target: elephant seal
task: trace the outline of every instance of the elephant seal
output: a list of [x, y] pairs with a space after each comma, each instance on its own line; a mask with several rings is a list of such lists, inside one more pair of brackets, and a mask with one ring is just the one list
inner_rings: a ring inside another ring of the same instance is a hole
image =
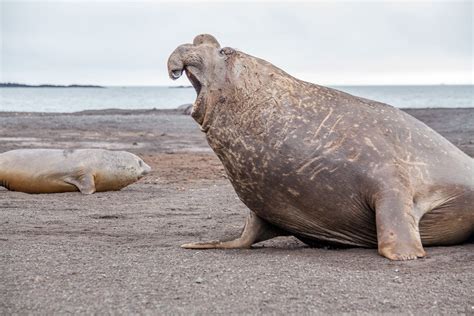
[[196, 37], [193, 43], [178, 46], [168, 59], [168, 71], [172, 79], [179, 78], [184, 71], [197, 92], [191, 116], [200, 124], [209, 144], [221, 161], [238, 196], [251, 211], [240, 238], [230, 241], [220, 241], [185, 244], [183, 248], [247, 248], [257, 242], [281, 235], [293, 235], [310, 245], [328, 244], [342, 246], [377, 247], [381, 255], [393, 260], [407, 260], [425, 256], [423, 245], [451, 245], [467, 241], [473, 233], [474, 213], [474, 160], [468, 156], [436, 132], [411, 116], [389, 105], [354, 96], [337, 90], [298, 80], [268, 62], [228, 47], [222, 49], [214, 37], [204, 34]]
[[136, 155], [123, 151], [112, 151], [97, 149], [68, 149], [64, 150], [54, 149], [20, 149], [10, 151], [0, 154], [0, 185], [12, 191], [18, 191], [28, 193], [54, 193], [79, 191], [84, 194], [90, 194], [103, 191], [118, 190], [136, 181], [150, 172], [151, 168], [141, 159]]

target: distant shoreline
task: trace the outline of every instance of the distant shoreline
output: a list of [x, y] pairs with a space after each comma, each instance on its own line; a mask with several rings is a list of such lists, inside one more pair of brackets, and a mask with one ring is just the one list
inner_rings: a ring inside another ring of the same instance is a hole
[[178, 86], [168, 86], [168, 88], [180, 89], [184, 88], [188, 89], [186, 88], [192, 88], [192, 86], [188, 85], [184, 86], [186, 85], [182, 85]]
[[92, 85], [81, 85], [77, 84], [67, 85], [56, 85], [50, 84], [32, 85], [16, 83], [0, 83], [0, 88], [105, 88], [104, 86]]
[[[131, 109], [110, 108], [106, 109], [93, 109], [71, 112], [40, 112], [18, 111], [6, 111], [0, 110], [0, 117], [5, 117], [22, 115], [29, 116], [86, 116], [91, 115], [95, 116], [108, 115], [148, 115], [153, 114], [160, 115], [179, 114], [190, 115], [185, 113], [187, 108], [184, 105], [176, 108], [162, 109], [155, 108]], [[462, 113], [465, 115], [474, 115], [474, 107], [455, 107], [451, 108], [447, 107], [433, 108], [428, 107], [424, 108], [397, 108], [410, 114], [415, 113], [445, 112], [446, 113]]]

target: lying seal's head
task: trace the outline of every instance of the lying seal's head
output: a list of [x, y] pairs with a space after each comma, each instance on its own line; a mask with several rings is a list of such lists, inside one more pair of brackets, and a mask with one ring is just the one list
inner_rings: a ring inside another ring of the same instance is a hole
[[151, 167], [147, 164], [139, 157], [133, 154], [127, 152], [126, 151], [122, 157], [121, 156], [122, 160], [121, 163], [123, 167], [127, 170], [128, 170], [130, 176], [134, 175], [139, 179], [146, 175], [150, 173], [151, 169]]
[[151, 172], [151, 167], [144, 162], [141, 158], [131, 153], [124, 151], [106, 151], [104, 150], [100, 159], [96, 159], [97, 162], [93, 171], [95, 180], [95, 184], [97, 191], [118, 190], [140, 179]]
[[112, 174], [118, 178], [126, 179], [132, 183], [150, 173], [151, 167], [142, 160], [141, 158], [134, 154], [124, 151], [107, 151], [103, 153], [106, 155], [107, 159], [104, 159], [105, 165], [101, 168], [113, 170]]
[[202, 127], [205, 123], [207, 107], [223, 100], [219, 100], [219, 95], [218, 91], [222, 90], [225, 84], [231, 80], [229, 73], [229, 63], [225, 61], [236, 52], [230, 48], [221, 48], [217, 40], [213, 36], [206, 34], [196, 36], [192, 44], [184, 44], [175, 49], [169, 58], [168, 63], [168, 68], [169, 76], [174, 80], [179, 78], [184, 71], [198, 94], [193, 106], [192, 116]]

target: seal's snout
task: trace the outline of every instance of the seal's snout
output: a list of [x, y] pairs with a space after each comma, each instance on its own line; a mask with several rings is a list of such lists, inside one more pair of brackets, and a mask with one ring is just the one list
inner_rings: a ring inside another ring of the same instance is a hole
[[150, 173], [151, 171], [151, 167], [145, 163], [143, 163], [142, 168], [143, 168], [142, 171], [141, 175], [144, 176]]
[[150, 173], [151, 171], [151, 167], [142, 160], [139, 160], [138, 163], [140, 167], [140, 172], [139, 176], [140, 178]]
[[188, 44], [185, 44], [178, 47], [170, 56], [167, 64], [169, 77], [174, 80], [180, 78], [189, 60], [192, 50], [192, 45]]

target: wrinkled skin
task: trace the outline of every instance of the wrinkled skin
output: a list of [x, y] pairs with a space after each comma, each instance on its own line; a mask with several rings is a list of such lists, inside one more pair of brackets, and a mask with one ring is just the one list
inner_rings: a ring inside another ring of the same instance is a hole
[[419, 121], [394, 107], [296, 79], [269, 63], [231, 48], [222, 48], [211, 35], [199, 35], [192, 44], [181, 45], [169, 56], [168, 67], [170, 77], [176, 79], [185, 71], [198, 95], [191, 114], [205, 132], [209, 144], [220, 159], [238, 196], [251, 211], [241, 236], [235, 240], [184, 244], [183, 248], [246, 248], [257, 242], [281, 235], [293, 235], [310, 245], [324, 245], [377, 247], [380, 254], [392, 260], [407, 260], [425, 256], [423, 245], [451, 245], [467, 241], [473, 234], [474, 212], [474, 161], [443, 137]]
[[75, 150], [69, 149], [65, 150], [53, 149], [21, 149], [10, 151], [0, 154], [0, 185], [12, 191], [18, 191], [28, 193], [58, 193], [79, 191], [84, 194], [90, 194], [103, 191], [119, 190], [128, 185], [135, 182], [152, 170], [142, 159], [132, 153], [121, 151], [112, 151], [97, 149], [79, 149]]

